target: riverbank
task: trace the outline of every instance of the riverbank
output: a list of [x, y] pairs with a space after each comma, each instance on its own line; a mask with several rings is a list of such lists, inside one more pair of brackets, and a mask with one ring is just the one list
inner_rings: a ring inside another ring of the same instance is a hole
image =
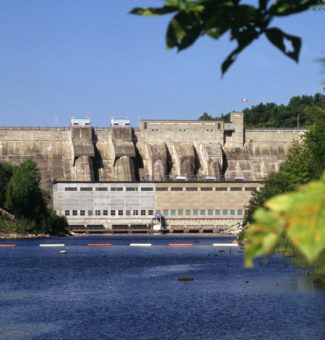
[[183, 237], [206, 238], [211, 237], [224, 238], [228, 238], [230, 237], [235, 238], [235, 236], [231, 234], [208, 234], [186, 233], [181, 233], [177, 234], [173, 233], [163, 234], [151, 234], [153, 233], [147, 234], [125, 234], [121, 233], [121, 234], [116, 233], [84, 234], [77, 234], [72, 232], [68, 234], [53, 235], [47, 234], [41, 234], [27, 233], [27, 234], [11, 232], [6, 232], [0, 231], [0, 239], [29, 239], [38, 238], [65, 237], [69, 236], [74, 237], [131, 237], [129, 236], [136, 237], [164, 236], [169, 237], [180, 237], [185, 236]]
[[32, 234], [30, 233], [24, 234], [12, 232], [0, 232], [0, 239], [24, 239], [43, 238], [48, 238], [52, 236], [48, 234]]

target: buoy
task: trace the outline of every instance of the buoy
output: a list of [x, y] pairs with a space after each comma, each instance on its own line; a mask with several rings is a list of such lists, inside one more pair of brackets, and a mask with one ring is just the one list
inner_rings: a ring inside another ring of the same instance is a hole
[[138, 247], [150, 247], [153, 245], [150, 243], [130, 243], [129, 246]]
[[98, 243], [96, 244], [89, 244], [86, 246], [102, 246], [100, 247], [105, 246], [112, 246], [112, 244], [108, 243]]
[[63, 247], [66, 245], [64, 244], [41, 244], [38, 246], [43, 247]]
[[191, 243], [170, 243], [169, 246], [176, 247], [189, 247], [194, 245]]
[[236, 243], [214, 243], [213, 246], [216, 247], [237, 247], [240, 246]]

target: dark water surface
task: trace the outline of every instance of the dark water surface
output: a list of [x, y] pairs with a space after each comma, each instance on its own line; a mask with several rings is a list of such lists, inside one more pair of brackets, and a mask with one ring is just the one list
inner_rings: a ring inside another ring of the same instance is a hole
[[[266, 267], [260, 260], [254, 269], [243, 269], [243, 255], [239, 249], [215, 248], [212, 243], [233, 241], [228, 238], [176, 236], [129, 236], [95, 237], [57, 238], [53, 239], [2, 241], [0, 243], [17, 243], [16, 248], [0, 248], [0, 339], [202, 339], [325, 339], [325, 293], [313, 287], [302, 269], [293, 267], [281, 256], [272, 257]], [[58, 254], [59, 248], [40, 248], [39, 243], [65, 243], [66, 255]], [[193, 247], [175, 248], [166, 246], [172, 242], [193, 242]], [[128, 247], [131, 242], [149, 242], [154, 245], [149, 248]], [[87, 247], [87, 243], [112, 243], [113, 247]], [[189, 282], [181, 282], [176, 279], [185, 275], [195, 278]]]

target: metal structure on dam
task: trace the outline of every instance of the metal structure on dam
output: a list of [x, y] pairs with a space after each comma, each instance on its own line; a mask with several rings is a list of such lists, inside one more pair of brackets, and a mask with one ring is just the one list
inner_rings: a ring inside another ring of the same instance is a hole
[[158, 213], [169, 231], [215, 232], [242, 221], [244, 211], [252, 191], [260, 187], [259, 181], [269, 172], [278, 170], [280, 165], [285, 159], [289, 148], [293, 140], [299, 141], [304, 129], [244, 129], [244, 116], [242, 112], [232, 112], [229, 124], [222, 121], [189, 121], [141, 120], [139, 128], [132, 128], [128, 119], [112, 119], [110, 128], [93, 128], [89, 119], [72, 118], [70, 128], [0, 128], [0, 160], [18, 164], [24, 160], [30, 158], [36, 161], [42, 174], [42, 186], [53, 192], [53, 205], [57, 212], [66, 216], [70, 225], [76, 230], [146, 231], [154, 222], [154, 218]]

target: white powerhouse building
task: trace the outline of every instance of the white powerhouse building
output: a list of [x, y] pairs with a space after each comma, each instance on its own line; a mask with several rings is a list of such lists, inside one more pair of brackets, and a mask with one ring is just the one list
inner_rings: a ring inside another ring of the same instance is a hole
[[162, 225], [167, 231], [174, 232], [188, 231], [193, 232], [217, 232], [242, 221], [245, 209], [252, 191], [257, 190], [262, 185], [258, 182], [206, 182], [175, 181], [171, 182], [149, 182], [145, 183], [119, 182], [94, 183], [88, 182], [63, 182], [55, 183], [53, 187], [53, 202], [55, 210], [61, 215], [65, 215], [73, 231], [80, 232], [84, 231], [133, 232], [144, 232], [151, 229], [153, 225], [158, 223], [156, 216], [161, 216]]

